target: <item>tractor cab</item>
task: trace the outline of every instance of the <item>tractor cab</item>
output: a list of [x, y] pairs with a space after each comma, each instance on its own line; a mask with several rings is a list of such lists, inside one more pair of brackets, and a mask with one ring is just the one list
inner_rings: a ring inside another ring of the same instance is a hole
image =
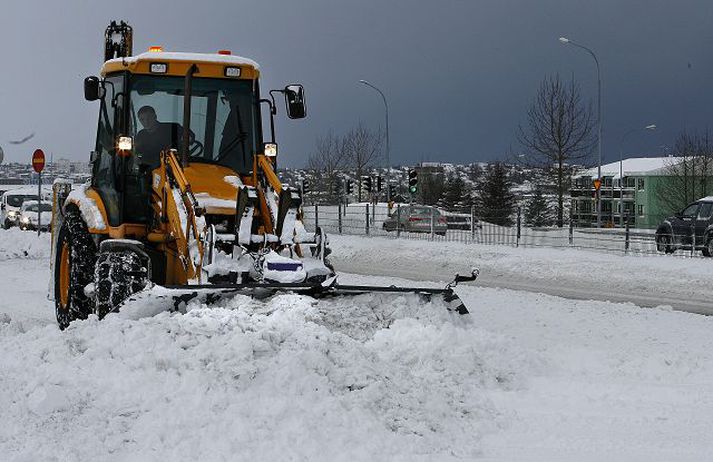
[[[188, 180], [197, 186], [206, 183], [200, 179], [234, 176], [249, 185], [257, 154], [269, 156], [274, 166], [278, 147], [275, 143], [273, 117], [276, 111], [273, 93], [284, 93], [287, 103], [288, 117], [301, 118], [305, 116], [302, 86], [294, 85], [270, 92], [271, 99], [261, 99], [259, 85], [259, 65], [252, 60], [234, 55], [225, 50], [209, 54], [165, 52], [159, 47], [152, 47], [146, 52], [131, 57], [131, 31], [126, 24], [113, 24], [107, 28], [105, 62], [101, 70], [101, 77], [88, 77], [85, 81], [85, 99], [100, 102], [96, 145], [91, 157], [93, 167], [92, 186], [102, 198], [110, 226], [118, 226], [124, 223], [146, 223], [151, 216], [149, 202], [152, 173], [160, 164], [160, 153], [173, 148], [177, 151]], [[194, 191], [221, 200], [235, 200], [235, 190], [218, 183], [213, 190]], [[271, 136], [268, 144], [263, 141], [261, 107], [265, 103], [269, 109]]]

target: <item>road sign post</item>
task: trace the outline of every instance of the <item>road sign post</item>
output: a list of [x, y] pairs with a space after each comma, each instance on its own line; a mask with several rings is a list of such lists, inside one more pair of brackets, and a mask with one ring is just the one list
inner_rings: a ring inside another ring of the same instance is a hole
[[38, 212], [37, 232], [39, 237], [41, 230], [41, 224], [42, 202], [41, 183], [42, 185], [41, 177], [41, 173], [44, 168], [45, 164], [45, 155], [41, 149], [36, 149], [32, 156], [32, 163], [33, 169], [37, 172], [38, 176]]

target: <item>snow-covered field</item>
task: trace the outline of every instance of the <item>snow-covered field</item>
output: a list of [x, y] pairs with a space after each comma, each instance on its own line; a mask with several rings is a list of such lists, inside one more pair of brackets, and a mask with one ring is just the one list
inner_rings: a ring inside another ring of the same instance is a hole
[[[0, 232], [0, 431], [0, 461], [259, 460], [711, 460], [713, 448], [709, 432], [713, 411], [713, 318], [661, 309], [642, 309], [630, 304], [572, 300], [531, 293], [466, 286], [457, 289], [472, 315], [452, 316], [439, 303], [423, 304], [414, 296], [386, 297], [378, 295], [319, 301], [286, 293], [261, 302], [240, 295], [212, 308], [193, 303], [186, 314], [165, 313], [142, 317], [141, 305], [101, 321], [89, 318], [60, 333], [53, 322], [52, 304], [45, 298], [48, 275], [48, 238], [13, 230]], [[494, 255], [489, 263], [474, 245], [447, 268], [438, 254], [459, 250], [454, 243], [441, 243], [440, 247], [376, 245], [383, 262], [419, 262], [450, 274], [476, 259], [485, 272], [529, 262], [540, 272], [563, 263], [574, 255], [543, 250], [486, 248]], [[649, 283], [665, 284], [671, 276], [657, 258], [638, 258]], [[352, 242], [343, 237], [333, 240], [336, 258], [346, 258], [370, 247], [368, 238]], [[347, 283], [406, 284], [411, 282], [392, 278], [345, 275]], [[549, 273], [550, 278], [583, 276], [589, 268], [574, 265]], [[596, 265], [625, 266], [631, 257], [602, 255]], [[696, 270], [704, 279], [705, 267]]]

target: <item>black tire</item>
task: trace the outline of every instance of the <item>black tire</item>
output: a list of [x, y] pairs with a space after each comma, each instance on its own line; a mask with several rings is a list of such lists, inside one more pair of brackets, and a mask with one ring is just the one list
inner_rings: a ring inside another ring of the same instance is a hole
[[[57, 242], [56, 256], [54, 264], [55, 312], [60, 329], [64, 329], [73, 321], [77, 319], [85, 319], [94, 310], [93, 298], [85, 296], [84, 290], [85, 286], [93, 281], [96, 258], [96, 246], [76, 206], [69, 206], [64, 217], [64, 222], [59, 231]], [[64, 257], [67, 261], [63, 261], [63, 255], [64, 251], [68, 252]], [[63, 275], [63, 271], [69, 272]], [[63, 281], [67, 285], [63, 287]]]
[[672, 254], [675, 250], [675, 249], [672, 243], [672, 238], [671, 234], [665, 233], [657, 234], [655, 239], [657, 248], [658, 251], [663, 252], [667, 254]]
[[705, 245], [702, 249], [702, 253], [704, 257], [709, 257], [713, 256], [713, 237], [709, 235], [705, 237]]
[[132, 295], [144, 289], [148, 283], [147, 269], [141, 259], [135, 252], [125, 250], [123, 251], [113, 251], [100, 253], [97, 262], [94, 276], [95, 284], [95, 313], [101, 318], [111, 312], [118, 311], [120, 305]]

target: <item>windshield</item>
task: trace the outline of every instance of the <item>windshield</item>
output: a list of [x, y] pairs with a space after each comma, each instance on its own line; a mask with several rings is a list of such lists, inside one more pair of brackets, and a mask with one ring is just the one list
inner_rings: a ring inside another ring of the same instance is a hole
[[411, 215], [426, 215], [430, 216], [433, 210], [434, 215], [439, 215], [440, 213], [436, 210], [429, 207], [412, 207], [411, 210]]
[[20, 207], [25, 200], [36, 200], [38, 199], [36, 195], [6, 195], [6, 201], [7, 205], [14, 207]]
[[[216, 163], [229, 167], [239, 173], [248, 174], [252, 166], [252, 158], [259, 144], [259, 110], [256, 84], [250, 80], [238, 80], [194, 78], [192, 89], [189, 151], [191, 160]], [[134, 76], [130, 92], [130, 132], [135, 140], [135, 150], [141, 161], [154, 167], [158, 165], [160, 151], [167, 148], [180, 149], [183, 136], [183, 106], [184, 78], [160, 76]]]
[[[51, 212], [52, 208], [51, 204], [47, 203], [43, 203], [41, 208], [42, 212]], [[25, 211], [36, 212], [38, 211], [38, 205], [36, 204], [31, 204], [33, 205], [28, 205], [25, 209]]]

